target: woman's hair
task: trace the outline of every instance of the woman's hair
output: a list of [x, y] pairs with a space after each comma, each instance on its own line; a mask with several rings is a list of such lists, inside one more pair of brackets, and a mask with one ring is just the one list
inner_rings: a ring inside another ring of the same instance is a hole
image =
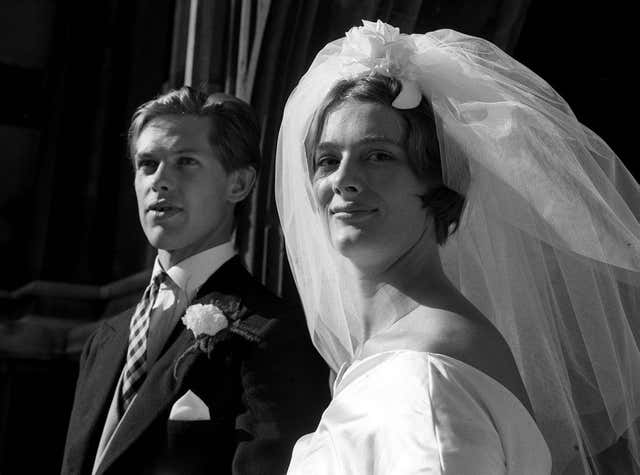
[[[422, 198], [424, 206], [430, 211], [434, 219], [436, 242], [442, 246], [449, 236], [457, 230], [465, 202], [464, 196], [444, 185], [442, 175], [442, 167], [434, 115], [431, 106], [423, 97], [420, 103], [413, 109], [393, 109], [404, 119], [405, 131], [404, 141], [411, 169], [419, 178], [437, 182]], [[397, 79], [374, 73], [352, 79], [341, 80], [332, 88], [315, 113], [305, 141], [306, 153], [310, 160], [318, 143], [328, 114], [345, 101], [366, 102], [380, 104], [391, 108], [393, 102], [402, 89], [402, 84]]]

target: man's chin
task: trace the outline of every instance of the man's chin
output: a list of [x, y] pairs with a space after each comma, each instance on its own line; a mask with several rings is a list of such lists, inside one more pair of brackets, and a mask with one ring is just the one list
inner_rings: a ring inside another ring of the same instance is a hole
[[192, 236], [184, 233], [180, 234], [164, 232], [157, 232], [153, 233], [147, 233], [147, 238], [151, 246], [158, 250], [158, 254], [162, 256], [162, 264], [167, 264], [164, 260], [166, 257], [170, 257], [170, 262], [174, 264], [192, 255], [224, 242], [230, 238], [215, 240], [212, 238], [190, 239]]
[[167, 232], [163, 230], [154, 230], [146, 233], [146, 236], [151, 246], [159, 250], [162, 250], [170, 252], [177, 249], [180, 249], [181, 246], [180, 239], [172, 233]]

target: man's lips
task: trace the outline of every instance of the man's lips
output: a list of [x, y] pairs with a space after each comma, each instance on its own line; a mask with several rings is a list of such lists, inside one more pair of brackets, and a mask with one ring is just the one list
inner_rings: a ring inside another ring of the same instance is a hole
[[172, 217], [181, 212], [182, 208], [173, 204], [166, 202], [161, 202], [155, 203], [147, 207], [147, 212], [152, 218], [157, 219], [164, 219]]
[[147, 207], [147, 211], [161, 212], [178, 211], [182, 210], [182, 208], [173, 204], [166, 202], [161, 202], [159, 203], [154, 203], [150, 205]]

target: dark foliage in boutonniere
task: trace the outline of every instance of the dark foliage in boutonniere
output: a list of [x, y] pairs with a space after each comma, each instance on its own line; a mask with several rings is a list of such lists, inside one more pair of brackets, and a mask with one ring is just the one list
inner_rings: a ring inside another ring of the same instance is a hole
[[173, 375], [177, 380], [177, 373], [180, 363], [188, 354], [200, 351], [210, 357], [216, 346], [230, 338], [234, 334], [241, 336], [245, 340], [258, 343], [260, 338], [251, 327], [245, 324], [242, 319], [247, 310], [242, 307], [239, 297], [214, 292], [200, 299], [187, 308], [182, 320], [187, 329], [191, 331], [195, 339], [194, 343], [178, 357], [173, 369]]

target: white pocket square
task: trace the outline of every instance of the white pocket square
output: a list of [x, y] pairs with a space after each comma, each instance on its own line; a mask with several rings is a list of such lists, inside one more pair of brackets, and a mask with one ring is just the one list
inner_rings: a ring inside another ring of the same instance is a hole
[[210, 420], [210, 411], [206, 404], [195, 394], [190, 389], [186, 393], [175, 402], [171, 409], [169, 420], [180, 421], [187, 421]]

